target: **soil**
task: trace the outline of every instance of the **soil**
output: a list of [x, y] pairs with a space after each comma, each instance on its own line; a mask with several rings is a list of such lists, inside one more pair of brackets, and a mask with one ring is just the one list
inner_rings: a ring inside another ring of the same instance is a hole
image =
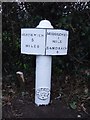
[[[2, 107], [2, 117], [3, 119], [1, 120], [4, 120], [8, 118], [12, 120], [16, 118], [89, 118], [90, 116], [90, 115], [86, 113], [83, 111], [77, 111], [75, 108], [75, 110], [70, 108], [67, 104], [62, 97], [56, 97], [58, 96], [57, 93], [52, 92], [54, 93], [52, 94], [50, 104], [45, 106], [37, 106], [34, 102], [34, 82], [31, 81], [33, 80], [29, 81], [29, 84], [27, 83], [26, 92], [23, 94], [23, 92], [15, 93], [15, 95], [10, 96], [11, 93], [8, 94], [7, 98]], [[13, 90], [11, 87], [9, 91]], [[8, 89], [6, 88], [5, 88], [6, 90]], [[53, 84], [52, 86], [54, 87]], [[8, 92], [7, 90], [6, 92]]]
[[8, 104], [3, 107], [3, 116], [4, 120], [6, 118], [77, 118], [79, 117], [84, 118], [88, 118], [89, 116], [82, 112], [78, 112], [75, 110], [73, 110], [68, 107], [67, 106], [61, 99], [55, 100], [53, 102], [46, 106], [38, 106], [31, 101], [29, 97], [29, 96], [20, 97], [20, 95], [18, 96], [11, 101], [11, 104]]

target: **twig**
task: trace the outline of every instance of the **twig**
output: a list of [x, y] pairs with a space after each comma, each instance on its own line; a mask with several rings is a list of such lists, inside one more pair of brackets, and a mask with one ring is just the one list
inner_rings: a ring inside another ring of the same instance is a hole
[[83, 60], [88, 54], [88, 53], [84, 55], [80, 60]]
[[84, 62], [82, 62], [76, 58], [76, 57], [71, 55], [71, 54], [68, 55], [78, 62], [82, 64]]

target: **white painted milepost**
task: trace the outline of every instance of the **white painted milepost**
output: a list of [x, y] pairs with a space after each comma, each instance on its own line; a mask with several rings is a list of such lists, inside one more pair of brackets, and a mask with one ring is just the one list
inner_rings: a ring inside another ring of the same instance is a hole
[[22, 28], [21, 31], [21, 53], [24, 54], [29, 54], [36, 55], [36, 68], [35, 85], [35, 104], [40, 105], [48, 105], [50, 101], [51, 81], [51, 69], [52, 59], [52, 55], [65, 55], [67, 54], [68, 46], [68, 31], [59, 29], [53, 29], [53, 27], [50, 22], [51, 21], [46, 20], [42, 20], [36, 28]]
[[[44, 55], [42, 56], [36, 56], [36, 74], [35, 89], [35, 102], [38, 106], [41, 105], [48, 105], [50, 101], [50, 97], [51, 83], [51, 68], [52, 58], [53, 57]], [[45, 28], [53, 28], [53, 27], [49, 21], [47, 20], [42, 20], [37, 27], [38, 28], [44, 28], [46, 30]], [[46, 38], [45, 39], [46, 41]]]

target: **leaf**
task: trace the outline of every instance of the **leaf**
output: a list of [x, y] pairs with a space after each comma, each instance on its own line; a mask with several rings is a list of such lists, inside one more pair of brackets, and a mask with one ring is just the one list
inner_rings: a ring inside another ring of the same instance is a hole
[[27, 67], [25, 63], [24, 65], [24, 69], [28, 68]]
[[72, 109], [76, 109], [77, 107], [76, 103], [78, 102], [74, 101], [70, 103], [69, 104]]

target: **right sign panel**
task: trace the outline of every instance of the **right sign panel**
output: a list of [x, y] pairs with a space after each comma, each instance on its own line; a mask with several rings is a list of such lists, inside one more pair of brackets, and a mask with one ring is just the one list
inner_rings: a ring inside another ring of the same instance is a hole
[[46, 55], [66, 55], [67, 54], [68, 44], [68, 31], [64, 30], [56, 29], [57, 30], [51, 29], [47, 29], [47, 33], [46, 48]]

